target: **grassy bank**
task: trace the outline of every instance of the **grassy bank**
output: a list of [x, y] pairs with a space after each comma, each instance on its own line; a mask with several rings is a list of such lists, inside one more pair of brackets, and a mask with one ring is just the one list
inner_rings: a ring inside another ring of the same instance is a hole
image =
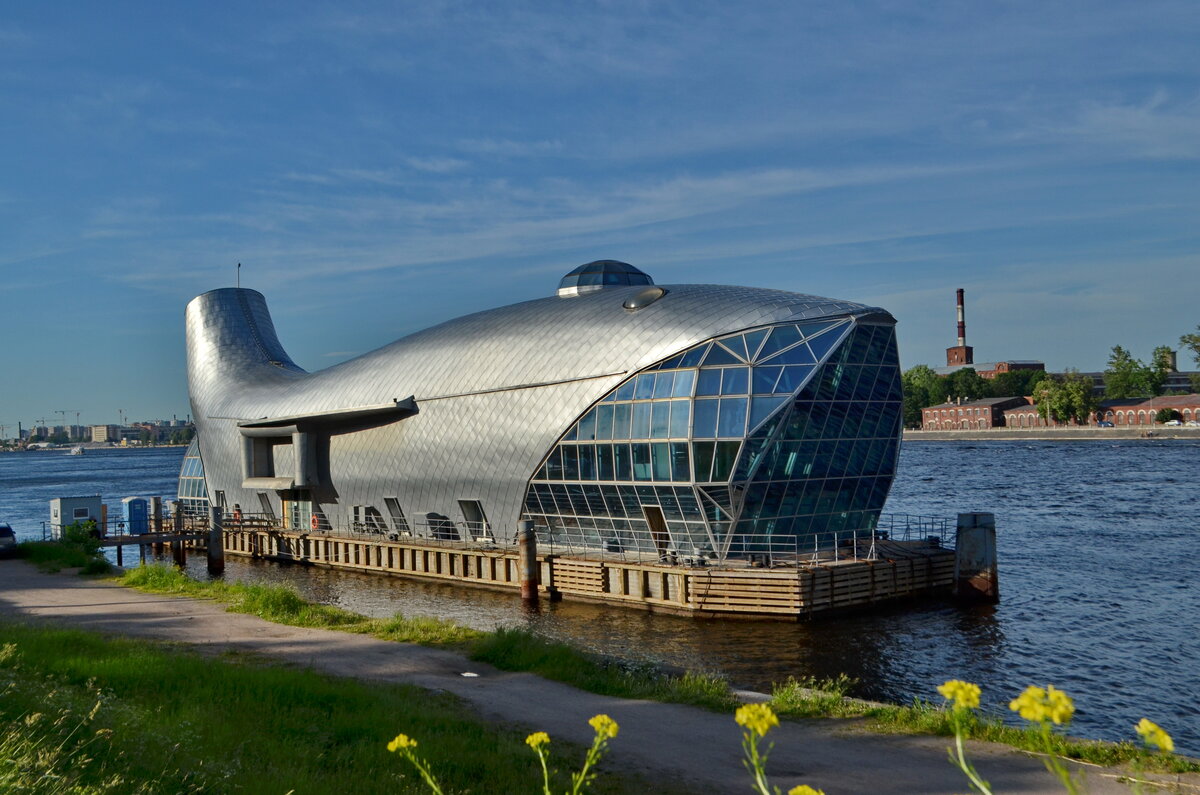
[[[0, 663], [0, 791], [118, 793], [145, 792], [206, 792], [389, 793], [426, 791], [411, 769], [385, 747], [399, 730], [419, 739], [421, 750], [449, 791], [503, 792], [541, 791], [541, 770], [520, 733], [496, 730], [469, 717], [454, 698], [411, 687], [360, 682], [228, 657], [214, 660], [159, 644], [107, 639], [95, 634], [4, 623]], [[596, 783], [600, 792], [640, 791], [647, 784], [614, 776], [610, 771]], [[568, 770], [581, 751], [556, 742], [554, 765]]]
[[[119, 579], [122, 584], [150, 592], [216, 599], [228, 604], [231, 611], [253, 614], [278, 623], [369, 634], [379, 638], [454, 649], [472, 658], [505, 670], [530, 672], [589, 691], [619, 697], [688, 704], [720, 712], [731, 712], [739, 703], [724, 677], [708, 674], [667, 675], [649, 666], [629, 665], [588, 655], [568, 645], [550, 641], [523, 630], [501, 629], [487, 634], [440, 619], [397, 616], [391, 619], [372, 619], [337, 608], [307, 603], [288, 587], [194, 581], [171, 566], [146, 566], [128, 571]], [[866, 702], [847, 697], [854, 681], [844, 676], [834, 679], [791, 679], [774, 687], [769, 704], [781, 716], [795, 719], [816, 718], [848, 719], [867, 730], [885, 733], [925, 734], [950, 737], [955, 734], [949, 713], [938, 704], [922, 701], [905, 706]], [[1130, 742], [1113, 743], [1054, 736], [1055, 753], [1073, 759], [1103, 765], [1135, 764], [1146, 770], [1169, 772], [1200, 772], [1200, 763], [1185, 757], [1156, 754]], [[974, 719], [970, 737], [1028, 750], [1043, 751], [1043, 743], [1034, 729], [1009, 725], [996, 717]]]

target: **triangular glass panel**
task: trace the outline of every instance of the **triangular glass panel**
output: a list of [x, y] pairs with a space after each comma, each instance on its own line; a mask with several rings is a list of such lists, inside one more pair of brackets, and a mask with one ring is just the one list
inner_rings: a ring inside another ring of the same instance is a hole
[[759, 425], [765, 420], [791, 396], [786, 394], [772, 396], [756, 397], [752, 398], [751, 405], [749, 426], [753, 432], [757, 430]]
[[704, 366], [734, 364], [739, 364], [743, 363], [728, 350], [718, 344], [714, 344], [705, 358], [703, 364]]
[[683, 354], [681, 354], [665, 361], [660, 366], [659, 364], [658, 369], [668, 370], [675, 369], [680, 367]]
[[744, 337], [740, 335], [739, 336], [724, 338], [718, 342], [727, 348], [740, 358], [744, 360], [747, 358], [746, 353], [746, 345]]
[[820, 334], [836, 326], [845, 322], [844, 320], [837, 320], [833, 321], [827, 321], [802, 324], [797, 327], [806, 339]]
[[697, 488], [697, 491], [712, 501], [727, 514], [732, 514], [732, 503], [728, 487], [711, 487]]
[[766, 358], [800, 341], [801, 337], [795, 326], [791, 325], [773, 327], [769, 338], [763, 344], [759, 352], [759, 358]]
[[764, 360], [764, 363], [773, 364], [794, 364], [798, 365], [809, 364], [815, 364], [816, 360], [809, 348], [805, 343], [800, 343], [772, 357], [768, 360]]
[[809, 340], [808, 344], [811, 349], [813, 354], [818, 361], [824, 356], [842, 340], [846, 337], [846, 331], [851, 327], [848, 325], [840, 333], [836, 331], [818, 336]]
[[758, 348], [769, 332], [769, 329], [760, 329], [758, 330], [749, 332], [744, 335], [747, 347], [748, 360], [755, 361]]
[[698, 366], [708, 348], [707, 343], [693, 348], [687, 351], [682, 355], [679, 367], [684, 368]]
[[713, 521], [728, 520], [729, 514], [727, 510], [721, 506], [711, 497], [705, 493], [703, 489], [697, 488], [696, 490], [701, 498], [700, 502], [704, 509], [705, 514]]

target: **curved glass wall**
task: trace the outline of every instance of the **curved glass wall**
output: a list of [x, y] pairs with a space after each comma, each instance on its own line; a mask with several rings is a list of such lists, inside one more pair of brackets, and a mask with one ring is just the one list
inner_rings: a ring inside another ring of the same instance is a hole
[[871, 527], [877, 519], [893, 475], [900, 431], [900, 378], [892, 325], [858, 325], [849, 319], [774, 325], [708, 341], [631, 377], [593, 406], [563, 437], [531, 480], [526, 502], [526, 514], [554, 538], [608, 550], [717, 555], [745, 553], [789, 537]]
[[210, 504], [204, 474], [204, 470], [198, 447], [198, 436], [190, 442], [181, 466], [178, 488], [178, 498], [181, 502], [184, 512], [189, 515], [207, 515]]

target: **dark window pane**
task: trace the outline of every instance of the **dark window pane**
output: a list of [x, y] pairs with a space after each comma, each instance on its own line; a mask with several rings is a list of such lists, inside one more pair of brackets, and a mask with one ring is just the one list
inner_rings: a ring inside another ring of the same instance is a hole
[[634, 480], [641, 481], [647, 481], [652, 479], [652, 473], [650, 457], [650, 445], [646, 443], [632, 443], [631, 447], [633, 463], [633, 472]]
[[722, 384], [722, 394], [729, 395], [743, 395], [748, 393], [748, 368], [742, 367], [724, 369]]
[[795, 365], [791, 365], [784, 368], [775, 388], [777, 392], [784, 393], [792, 393], [798, 390], [813, 368], [809, 366]]
[[596, 427], [595, 438], [598, 440], [608, 440], [612, 438], [613, 413], [613, 405], [601, 405], [595, 410], [596, 418]]
[[632, 404], [626, 403], [620, 403], [613, 406], [613, 432], [612, 437], [614, 440], [623, 439], [628, 439], [630, 435], [630, 427], [632, 408]]
[[695, 367], [699, 365], [703, 357], [709, 346], [705, 344], [685, 352], [680, 362], [680, 367]]
[[578, 457], [577, 446], [573, 445], [565, 445], [562, 447], [563, 469], [563, 475], [565, 480], [574, 480], [578, 479], [579, 472], [578, 467]]
[[636, 439], [645, 439], [650, 437], [650, 423], [651, 403], [634, 403], [633, 406], [633, 411], [631, 431], [631, 438]]
[[595, 460], [595, 447], [592, 445], [579, 445], [578, 450], [579, 478], [582, 480], [594, 480], [596, 477]]
[[716, 444], [712, 477], [712, 481], [723, 481], [728, 479], [736, 462], [740, 444], [736, 441], [721, 441]]
[[617, 486], [603, 485], [600, 488], [606, 504], [606, 510], [611, 516], [622, 517], [626, 515], [623, 503], [621, 500]]
[[636, 379], [630, 379], [630, 380], [619, 386], [616, 392], [616, 400], [633, 400]]
[[691, 401], [687, 400], [675, 400], [670, 402], [671, 412], [670, 427], [669, 436], [673, 438], [687, 438], [690, 421], [690, 411]]
[[682, 353], [663, 362], [658, 368], [663, 370], [672, 369], [679, 367], [683, 357]]
[[652, 414], [650, 434], [650, 438], [660, 439], [667, 438], [670, 428], [670, 402], [664, 401], [650, 404], [644, 404], [652, 407]]
[[658, 398], [671, 397], [673, 382], [675, 374], [672, 370], [664, 372], [659, 372], [656, 376], [653, 397]]
[[698, 482], [707, 482], [710, 478], [711, 467], [714, 451], [715, 442], [693, 442], [693, 451], [695, 459], [695, 480]]
[[812, 338], [807, 341], [810, 348], [818, 361], [846, 334], [846, 328], [841, 329], [835, 329], [818, 337]]
[[552, 480], [561, 480], [563, 475], [563, 471], [561, 459], [561, 450], [557, 448], [550, 454], [547, 460], [546, 467], [546, 478]]
[[747, 359], [745, 339], [740, 335], [738, 336], [726, 338], [717, 342], [727, 348], [740, 358]]
[[671, 392], [671, 396], [678, 397], [691, 397], [697, 370], [682, 370], [676, 372], [673, 387]]
[[642, 373], [637, 377], [634, 395], [634, 399], [648, 399], [653, 396], [655, 373]]
[[578, 431], [577, 424], [571, 426], [571, 427], [564, 436], [564, 440], [569, 441], [574, 441], [577, 437], [577, 429]]
[[770, 359], [767, 363], [784, 365], [791, 364], [801, 365], [808, 364], [815, 364], [816, 360], [806, 344], [800, 343]]
[[743, 397], [720, 398], [720, 412], [717, 433], [717, 437], [740, 437], [745, 435], [745, 428], [747, 399]]
[[598, 476], [600, 480], [615, 480], [614, 458], [611, 444], [601, 444], [597, 446], [597, 464]]
[[801, 340], [800, 335], [794, 326], [789, 325], [773, 327], [769, 338], [764, 342], [759, 354], [759, 359], [764, 359]]
[[769, 329], [760, 329], [748, 333], [744, 335], [746, 340], [748, 359], [753, 361], [756, 357], [756, 351], [769, 332]]
[[753, 368], [752, 382], [753, 386], [753, 393], [758, 394], [771, 394], [782, 370], [782, 367], [763, 366]]
[[798, 328], [806, 338], [812, 337], [844, 321], [824, 321], [822, 322], [817, 322], [801, 324]]
[[655, 443], [651, 445], [653, 469], [653, 479], [661, 481], [671, 481], [671, 467], [670, 448], [668, 443]]
[[789, 398], [785, 395], [768, 397], [756, 397], [752, 398], [749, 428], [754, 429], [764, 420], [777, 408]]
[[721, 369], [700, 369], [696, 389], [696, 395], [701, 396], [717, 395], [720, 393], [721, 375]]
[[694, 401], [695, 415], [693, 425], [693, 438], [714, 438], [716, 434], [719, 401], [715, 399], [698, 399]]
[[613, 449], [615, 461], [616, 480], [621, 481], [627, 481], [632, 480], [632, 470], [629, 444], [614, 444]]
[[690, 471], [688, 449], [688, 444], [685, 442], [671, 442], [670, 447], [672, 480], [679, 482], [686, 482], [690, 480]]
[[718, 344], [713, 344], [709, 352], [704, 361], [704, 366], [741, 364], [742, 362], [726, 349]]
[[592, 441], [595, 437], [595, 415], [594, 411], [590, 411], [579, 421], [577, 438], [581, 441]]

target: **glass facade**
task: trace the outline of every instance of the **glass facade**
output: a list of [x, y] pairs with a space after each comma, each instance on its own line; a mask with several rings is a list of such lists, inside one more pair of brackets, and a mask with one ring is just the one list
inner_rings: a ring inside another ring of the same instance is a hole
[[607, 550], [735, 556], [778, 543], [808, 544], [828, 533], [874, 527], [890, 486], [899, 445], [901, 408], [900, 373], [892, 325], [861, 324], [845, 319], [769, 326], [710, 340], [630, 377], [591, 408], [562, 438], [530, 481], [525, 512], [552, 537]]
[[198, 438], [193, 438], [186, 452], [181, 466], [178, 489], [178, 498], [181, 502], [184, 512], [189, 515], [207, 515], [210, 504], [204, 474], [204, 470], [198, 447]]

